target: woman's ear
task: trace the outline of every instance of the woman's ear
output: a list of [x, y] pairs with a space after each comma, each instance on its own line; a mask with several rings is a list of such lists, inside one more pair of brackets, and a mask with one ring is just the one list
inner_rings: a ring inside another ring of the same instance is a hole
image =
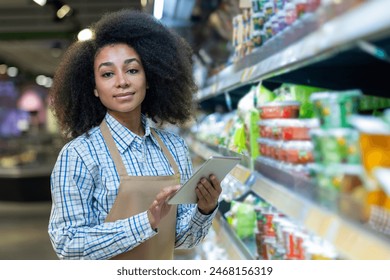
[[95, 89], [94, 90], [94, 95], [97, 97], [99, 97], [98, 91]]

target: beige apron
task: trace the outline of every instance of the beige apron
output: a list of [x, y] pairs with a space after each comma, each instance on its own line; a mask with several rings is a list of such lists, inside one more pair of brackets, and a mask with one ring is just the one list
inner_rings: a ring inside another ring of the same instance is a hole
[[[109, 213], [104, 222], [113, 222], [120, 219], [125, 219], [142, 212], [147, 211], [158, 193], [165, 187], [180, 184], [180, 175], [177, 165], [169, 151], [155, 131], [151, 128], [152, 135], [156, 138], [164, 154], [169, 161], [174, 171], [174, 175], [168, 176], [129, 176], [123, 162], [113, 138], [104, 119], [100, 126], [103, 135], [120, 178], [120, 183], [117, 197]], [[142, 260], [173, 259], [173, 255], [175, 239], [176, 219], [176, 206], [172, 206], [170, 212], [161, 222], [158, 229], [158, 234], [130, 250], [115, 257], [112, 259], [135, 259]]]

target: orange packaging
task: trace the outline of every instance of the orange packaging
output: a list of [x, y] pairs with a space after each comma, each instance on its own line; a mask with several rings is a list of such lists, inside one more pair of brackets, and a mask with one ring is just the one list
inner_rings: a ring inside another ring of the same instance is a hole
[[372, 205], [383, 206], [386, 200], [386, 195], [383, 190], [379, 189], [376, 190], [368, 192], [366, 198], [366, 202], [368, 205]]
[[380, 202], [383, 208], [390, 210], [390, 168], [376, 168], [374, 172], [374, 175], [375, 179], [378, 183], [381, 189], [381, 198]]
[[390, 135], [382, 135], [361, 133], [359, 140], [362, 152], [362, 162], [364, 167], [368, 174], [372, 174], [373, 169], [376, 167], [390, 167]]
[[390, 210], [390, 196], [386, 196], [386, 197], [382, 206], [384, 208], [388, 210]]
[[361, 161], [365, 172], [366, 180], [366, 184], [369, 190], [381, 189], [380, 185], [374, 173], [379, 169], [386, 168], [390, 168], [390, 124], [388, 124], [378, 117], [370, 116], [361, 116], [355, 115], [350, 118], [350, 123], [358, 129], [359, 133], [359, 141], [361, 156]]

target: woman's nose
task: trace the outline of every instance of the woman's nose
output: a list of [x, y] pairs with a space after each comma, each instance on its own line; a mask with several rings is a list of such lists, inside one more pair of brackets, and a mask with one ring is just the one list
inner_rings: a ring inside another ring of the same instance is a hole
[[120, 74], [116, 77], [118, 77], [117, 81], [118, 87], [128, 87], [129, 85], [129, 81], [125, 78], [128, 78], [124, 75], [126, 74]]

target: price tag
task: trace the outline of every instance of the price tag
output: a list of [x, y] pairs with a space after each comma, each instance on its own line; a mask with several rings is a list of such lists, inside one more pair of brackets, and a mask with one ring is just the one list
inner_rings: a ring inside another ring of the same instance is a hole
[[251, 171], [239, 165], [237, 165], [230, 173], [231, 175], [237, 179], [240, 183], [245, 184], [251, 174]]
[[245, 68], [243, 71], [241, 75], [240, 82], [241, 80], [241, 83], [247, 82], [251, 78], [253, 71], [254, 67], [252, 66], [253, 67]]
[[247, 73], [247, 68], [245, 68], [242, 72], [240, 80], [240, 82], [244, 82], [245, 81], [246, 71]]
[[249, 68], [248, 71], [246, 78], [246, 81], [249, 81], [251, 78], [253, 74], [254, 70], [255, 67], [253, 66]]
[[211, 88], [211, 94], [215, 94], [217, 91], [218, 87], [218, 83], [214, 83]]

